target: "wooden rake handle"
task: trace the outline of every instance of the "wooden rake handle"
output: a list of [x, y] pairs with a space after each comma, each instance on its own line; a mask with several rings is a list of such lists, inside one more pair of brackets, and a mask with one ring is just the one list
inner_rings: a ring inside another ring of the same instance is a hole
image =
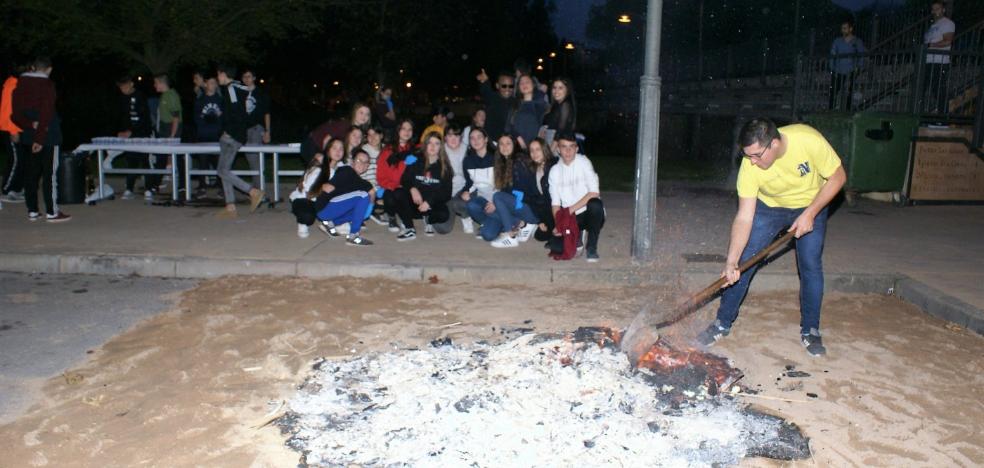
[[[727, 281], [727, 278], [722, 277], [701, 291], [691, 297], [673, 312], [670, 318], [656, 325], [656, 330], [674, 324], [678, 322], [695, 311], [707, 301], [723, 287]], [[744, 262], [740, 264], [738, 268], [741, 273], [743, 273], [756, 264], [773, 253], [773, 252], [793, 239], [795, 231], [788, 231], [769, 245]]]

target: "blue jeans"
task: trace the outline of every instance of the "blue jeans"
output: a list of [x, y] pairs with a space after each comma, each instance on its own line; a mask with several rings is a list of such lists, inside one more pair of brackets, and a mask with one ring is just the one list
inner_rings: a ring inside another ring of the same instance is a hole
[[339, 201], [331, 201], [320, 210], [317, 214], [318, 220], [332, 221], [337, 226], [346, 223], [350, 223], [350, 234], [357, 235], [360, 231], [370, 205], [370, 200], [368, 196], [356, 196]]
[[[805, 334], [812, 328], [819, 330], [821, 305], [823, 296], [824, 282], [822, 267], [822, 256], [828, 213], [826, 206], [815, 218], [813, 231], [795, 240], [796, 258], [800, 281], [801, 332]], [[740, 262], [744, 262], [770, 244], [780, 230], [791, 225], [804, 209], [771, 208], [758, 200], [749, 241], [740, 257]], [[750, 282], [758, 267], [757, 264], [741, 275], [738, 282], [723, 291], [717, 317], [722, 327], [730, 328], [737, 317], [739, 307], [743, 301], [748, 290]]]
[[524, 203], [517, 210], [516, 205], [516, 197], [512, 193], [502, 192], [498, 192], [493, 195], [493, 200], [496, 210], [493, 214], [498, 217], [503, 231], [510, 231], [517, 228], [520, 219], [529, 224], [538, 224], [539, 220], [529, 205]]
[[500, 220], [496, 213], [488, 214], [485, 211], [485, 207], [488, 202], [485, 198], [476, 195], [471, 197], [466, 206], [469, 215], [471, 219], [480, 224], [480, 228], [479, 233], [484, 240], [491, 241], [495, 239], [502, 230], [502, 225]]

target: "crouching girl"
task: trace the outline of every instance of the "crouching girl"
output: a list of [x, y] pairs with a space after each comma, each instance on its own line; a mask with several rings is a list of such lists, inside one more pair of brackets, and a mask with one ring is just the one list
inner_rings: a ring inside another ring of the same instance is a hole
[[397, 237], [398, 241], [413, 240], [416, 236], [413, 218], [422, 218], [425, 225], [425, 234], [432, 237], [435, 233], [446, 234], [452, 231], [454, 220], [448, 206], [451, 196], [453, 171], [441, 138], [439, 132], [431, 132], [425, 136], [421, 160], [408, 163], [402, 177], [401, 187], [395, 191], [397, 202], [397, 210], [406, 229]]

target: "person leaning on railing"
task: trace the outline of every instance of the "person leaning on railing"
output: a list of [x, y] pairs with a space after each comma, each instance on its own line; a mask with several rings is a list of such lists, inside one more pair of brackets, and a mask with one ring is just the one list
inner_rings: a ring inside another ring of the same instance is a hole
[[841, 93], [846, 87], [847, 90], [845, 111], [851, 111], [855, 80], [858, 70], [864, 66], [863, 58], [856, 55], [867, 51], [862, 40], [854, 35], [854, 25], [852, 20], [846, 20], [841, 25], [841, 37], [836, 38], [831, 45], [830, 56], [831, 84], [829, 102], [829, 109], [834, 109], [836, 104], [843, 101]]
[[924, 43], [928, 51], [925, 58], [922, 93], [923, 96], [928, 88], [930, 94], [929, 106], [924, 105], [922, 109], [934, 114], [946, 113], [948, 109], [947, 79], [950, 67], [950, 54], [935, 54], [931, 51], [950, 51], [955, 33], [955, 23], [945, 16], [946, 11], [943, 0], [936, 0], [932, 3], [931, 10], [934, 21], [924, 36]]

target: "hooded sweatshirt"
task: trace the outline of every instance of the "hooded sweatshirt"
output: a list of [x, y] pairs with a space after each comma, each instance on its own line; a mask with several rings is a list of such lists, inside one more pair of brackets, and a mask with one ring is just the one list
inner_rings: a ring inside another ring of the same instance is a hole
[[0, 99], [0, 131], [4, 131], [12, 135], [21, 133], [21, 129], [11, 121], [12, 113], [12, 94], [17, 85], [18, 80], [16, 76], [11, 76], [4, 82]]
[[236, 141], [243, 144], [247, 141], [247, 131], [249, 122], [246, 107], [247, 100], [249, 95], [249, 90], [238, 81], [231, 81], [228, 85], [219, 87], [223, 101], [223, 106], [221, 118], [221, 131], [227, 133]]
[[401, 182], [403, 187], [416, 187], [425, 201], [432, 206], [445, 205], [451, 198], [452, 190], [452, 169], [449, 167], [446, 173], [442, 177], [440, 161], [436, 161], [428, 166], [424, 161], [416, 161], [415, 163], [406, 167]]
[[495, 191], [494, 166], [494, 153], [490, 148], [484, 157], [480, 157], [473, 148], [469, 148], [462, 165], [465, 179], [465, 184], [461, 192], [477, 192], [477, 195], [490, 201]]
[[[55, 105], [56, 93], [54, 84], [45, 74], [37, 72], [29, 72], [21, 75], [12, 94], [12, 110], [11, 119], [15, 125], [22, 129], [22, 143], [36, 143], [46, 146], [57, 145], [61, 143], [61, 132], [59, 119], [56, 114]], [[38, 124], [36, 130], [33, 125], [35, 121]]]

